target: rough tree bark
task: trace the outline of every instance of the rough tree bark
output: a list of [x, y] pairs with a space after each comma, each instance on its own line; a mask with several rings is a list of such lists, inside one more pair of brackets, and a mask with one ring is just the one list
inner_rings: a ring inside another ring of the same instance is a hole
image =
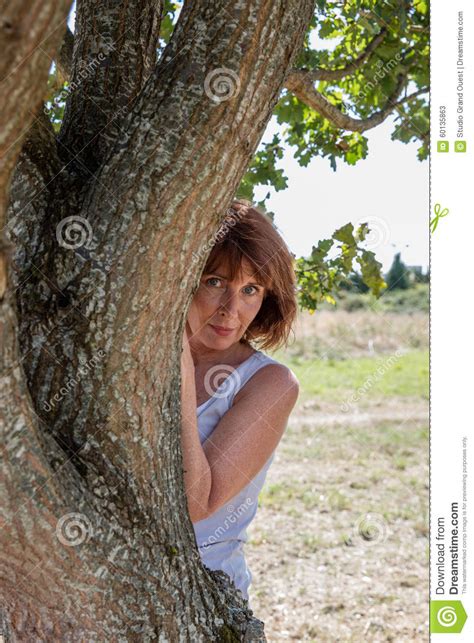
[[155, 54], [163, 3], [141, 0], [133, 3], [78, 1], [69, 97], [61, 132], [56, 137], [41, 107], [49, 66], [61, 49], [70, 2], [15, 0], [3, 8], [0, 41], [7, 54], [1, 61], [2, 139], [0, 214], [4, 237], [0, 243], [0, 320], [2, 336], [2, 372], [0, 456], [0, 627], [6, 640], [158, 640], [163, 641], [264, 640], [263, 628], [223, 573], [209, 571], [201, 565], [186, 507], [180, 448], [180, 349], [186, 313], [214, 235], [261, 138], [314, 11], [314, 0], [200, 0], [185, 3], [169, 44], [157, 62]]

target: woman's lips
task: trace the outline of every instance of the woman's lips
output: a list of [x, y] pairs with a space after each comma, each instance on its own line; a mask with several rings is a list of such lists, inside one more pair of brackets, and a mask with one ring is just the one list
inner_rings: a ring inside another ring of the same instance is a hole
[[227, 336], [231, 334], [236, 329], [230, 329], [226, 330], [222, 328], [210, 324], [211, 327], [218, 335], [223, 336]]

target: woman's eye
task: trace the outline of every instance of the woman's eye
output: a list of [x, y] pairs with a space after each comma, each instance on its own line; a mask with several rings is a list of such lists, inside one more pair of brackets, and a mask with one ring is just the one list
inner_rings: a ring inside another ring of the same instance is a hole
[[[220, 279], [216, 277], [210, 277], [212, 278], [207, 278], [204, 283], [212, 287], [218, 287], [221, 283], [221, 279]], [[252, 285], [250, 285], [243, 288], [243, 291], [246, 291], [245, 294], [250, 296], [255, 294], [258, 293], [259, 289]], [[251, 291], [250, 292], [246, 289], [251, 289]], [[214, 282], [219, 282], [216, 284], [212, 282]]]
[[258, 291], [255, 286], [246, 286], [245, 289], [249, 288], [253, 289], [253, 292], [252, 292], [246, 294], [252, 295], [257, 293], [255, 292], [259, 292]]
[[[214, 277], [215, 278], [209, 278], [206, 280], [206, 284], [207, 284], [212, 281], [219, 281], [217, 282], [221, 281], [219, 279]], [[213, 285], [212, 283], [211, 285]]]

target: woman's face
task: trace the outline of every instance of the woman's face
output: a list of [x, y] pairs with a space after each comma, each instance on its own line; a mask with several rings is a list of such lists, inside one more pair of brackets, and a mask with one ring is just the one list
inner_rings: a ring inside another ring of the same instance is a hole
[[[216, 268], [216, 272], [202, 275], [199, 287], [194, 296], [190, 306], [187, 319], [192, 333], [191, 343], [195, 346], [202, 344], [208, 348], [222, 350], [239, 341], [257, 314], [262, 304], [265, 292], [264, 286], [258, 283], [252, 272], [250, 264], [244, 260], [242, 264], [242, 276], [236, 275], [233, 281], [228, 281], [225, 269], [222, 264]], [[231, 330], [225, 333], [213, 327], [220, 327]]]

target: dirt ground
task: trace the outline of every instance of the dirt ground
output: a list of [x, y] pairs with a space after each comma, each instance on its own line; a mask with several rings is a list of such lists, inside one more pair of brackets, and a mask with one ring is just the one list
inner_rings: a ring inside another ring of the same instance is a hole
[[254, 578], [250, 590], [250, 604], [256, 616], [264, 621], [267, 641], [354, 641], [395, 642], [428, 641], [428, 402], [422, 399], [401, 397], [366, 400], [356, 414], [341, 414], [338, 405], [308, 402], [295, 408], [261, 493], [258, 512], [250, 528], [246, 557]]

